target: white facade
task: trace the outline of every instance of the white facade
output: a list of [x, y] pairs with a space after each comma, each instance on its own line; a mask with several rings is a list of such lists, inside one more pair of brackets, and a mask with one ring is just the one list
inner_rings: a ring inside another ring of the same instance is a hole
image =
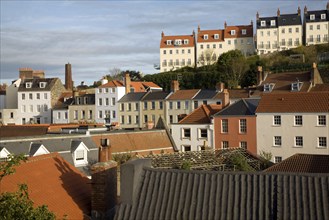
[[18, 98], [17, 96], [19, 85], [20, 87], [21, 79], [18, 79], [9, 86], [7, 87], [6, 92], [6, 103], [5, 108], [12, 109], [17, 109], [18, 107]]
[[53, 109], [52, 114], [52, 119], [54, 124], [65, 124], [69, 123], [69, 114], [68, 109]]
[[105, 118], [107, 115], [110, 116], [110, 122], [119, 122], [119, 118], [118, 113], [119, 107], [117, 103], [125, 94], [125, 87], [123, 86], [119, 86], [115, 87], [95, 88], [95, 102], [96, 108], [95, 115], [95, 119], [97, 123], [105, 123]]
[[18, 113], [19, 111], [20, 124], [32, 123], [36, 123], [40, 124], [45, 123], [51, 123], [51, 92], [49, 91], [19, 91], [17, 95], [18, 95], [18, 107], [19, 105]]
[[305, 26], [305, 44], [306, 46], [311, 45], [328, 43], [329, 30], [328, 25], [329, 27], [329, 21], [326, 21], [326, 20], [322, 22], [318, 22], [306, 23]]
[[329, 112], [324, 113], [257, 113], [257, 150], [259, 155], [262, 151], [272, 153], [272, 162], [279, 162], [297, 153], [314, 154], [324, 154], [329, 155]]
[[2, 109], [6, 108], [6, 95], [4, 94], [0, 94], [0, 109]]
[[204, 146], [208, 146], [214, 149], [214, 145], [213, 124], [172, 124], [171, 126], [172, 132], [172, 136], [178, 149], [183, 152], [186, 151], [198, 151], [202, 150]]
[[16, 125], [21, 124], [21, 121], [19, 115], [18, 109], [0, 109], [0, 124], [5, 125], [11, 124], [15, 124]]

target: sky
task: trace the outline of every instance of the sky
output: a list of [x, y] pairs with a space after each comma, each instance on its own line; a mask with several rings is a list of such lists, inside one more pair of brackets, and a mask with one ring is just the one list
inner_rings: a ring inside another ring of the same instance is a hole
[[58, 77], [64, 82], [65, 63], [71, 63], [74, 83], [78, 85], [83, 81], [89, 85], [98, 80], [115, 68], [140, 71], [144, 74], [153, 74], [159, 71], [154, 69], [154, 64], [159, 64], [159, 48], [162, 30], [167, 35], [185, 35], [192, 34], [193, 30], [197, 31], [198, 24], [203, 29], [223, 29], [225, 20], [230, 25], [248, 25], [252, 19], [255, 25], [255, 17], [258, 10], [260, 17], [275, 16], [279, 7], [282, 14], [289, 14], [296, 13], [299, 5], [303, 11], [305, 5], [310, 10], [324, 10], [327, 4], [326, 0], [292, 1], [270, 1], [266, 0], [250, 1], [237, 1], [231, 0], [223, 1], [161, 1], [157, 0], [137, 1], [96, 1], [82, 0], [78, 1], [64, 0], [59, 1], [53, 0], [48, 1], [0, 0], [1, 7], [0, 20], [0, 46], [1, 62], [0, 83], [9, 83], [19, 77], [19, 68], [28, 67], [37, 70], [44, 70], [47, 77]]

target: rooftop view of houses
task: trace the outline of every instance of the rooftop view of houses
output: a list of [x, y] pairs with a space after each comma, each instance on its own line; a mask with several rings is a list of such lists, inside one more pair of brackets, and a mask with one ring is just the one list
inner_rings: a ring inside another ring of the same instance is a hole
[[[281, 14], [279, 8], [273, 17], [263, 17], [257, 11], [256, 20], [244, 25], [229, 25], [225, 22], [223, 29], [203, 30], [198, 26], [197, 32], [192, 31], [191, 35], [166, 35], [162, 32], [160, 42], [160, 71], [157, 80], [136, 79], [133, 72], [123, 71], [117, 76], [104, 76], [92, 85], [74, 85], [74, 73], [69, 62], [63, 68], [65, 83], [59, 78], [48, 78], [44, 71], [30, 68], [19, 68], [18, 74], [9, 85], [0, 85], [0, 165], [10, 164], [14, 155], [23, 155], [26, 159], [15, 166], [15, 171], [7, 173], [2, 169], [0, 195], [19, 190], [18, 184], [26, 183], [29, 198], [38, 206], [45, 205], [59, 219], [275, 219], [329, 219], [329, 59], [325, 53], [309, 58], [308, 53], [290, 55], [290, 49], [295, 48], [301, 50], [328, 47], [329, 2], [324, 10], [309, 11], [305, 5], [303, 14], [298, 6], [296, 14]], [[210, 86], [196, 86], [185, 79], [193, 75], [193, 82], [202, 81], [201, 75], [215, 70]], [[235, 85], [229, 77], [241, 71], [246, 78], [251, 78], [247, 85], [243, 85], [242, 77], [238, 76]], [[237, 53], [244, 63], [248, 57], [255, 60], [247, 69], [234, 58]], [[284, 68], [288, 61], [300, 65], [294, 69]], [[226, 72], [222, 69], [224, 64], [218, 61], [222, 58], [235, 61], [225, 63]], [[196, 73], [191, 75], [189, 65]]]

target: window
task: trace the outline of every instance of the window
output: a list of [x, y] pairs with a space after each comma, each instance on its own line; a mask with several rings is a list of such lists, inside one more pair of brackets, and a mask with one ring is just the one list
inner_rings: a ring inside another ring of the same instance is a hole
[[189, 44], [189, 40], [188, 39], [184, 39], [184, 44]]
[[148, 116], [146, 115], [144, 115], [144, 122], [147, 123], [148, 121]]
[[190, 128], [183, 128], [182, 137], [183, 138], [190, 138], [191, 137]]
[[285, 29], [283, 27], [281, 31], [282, 33], [283, 35], [285, 33]]
[[228, 119], [222, 119], [221, 123], [222, 121], [222, 133], [228, 133]]
[[99, 111], [99, 113], [98, 118], [102, 119], [103, 118], [102, 111]]
[[219, 39], [219, 34], [214, 34], [214, 39]]
[[30, 112], [33, 112], [33, 105], [30, 105]]
[[131, 103], [128, 103], [128, 111], [131, 111], [132, 107], [131, 108]]
[[325, 148], [327, 147], [327, 137], [318, 137], [318, 147]]
[[22, 93], [22, 100], [25, 100], [25, 93]]
[[320, 30], [320, 25], [317, 25], [317, 30]]
[[236, 31], [235, 30], [231, 30], [231, 35], [235, 35]]
[[163, 108], [163, 101], [159, 101], [159, 109], [162, 110]]
[[105, 105], [108, 106], [109, 104], [109, 98], [106, 98], [105, 101]]
[[33, 98], [33, 94], [31, 93], [29, 93], [29, 99], [32, 100]]
[[135, 111], [138, 111], [139, 109], [139, 103], [135, 103]]
[[172, 54], [172, 50], [169, 50], [169, 53]]
[[292, 33], [292, 28], [289, 28], [288, 31], [290, 33]]
[[274, 122], [273, 120], [274, 125], [281, 125], [281, 116], [279, 115], [274, 115]]
[[44, 111], [48, 111], [48, 105], [46, 104], [44, 104]]
[[321, 14], [321, 19], [326, 19], [326, 14]]
[[132, 120], [131, 115], [128, 115], [128, 120], [127, 124], [131, 124], [132, 122]]
[[182, 44], [182, 40], [176, 39], [175, 41], [175, 45], [181, 45]]
[[171, 40], [167, 40], [167, 45], [171, 45], [172, 40], [171, 42]]
[[166, 54], [166, 50], [163, 50], [163, 54]]
[[169, 109], [173, 109], [173, 102], [171, 100], [169, 103]]
[[271, 22], [271, 26], [275, 26], [276, 25], [276, 21], [274, 20], [269, 21]]
[[78, 160], [84, 160], [84, 150], [77, 150], [75, 153], [75, 159]]
[[267, 31], [267, 36], [270, 36], [270, 31]]
[[228, 44], [231, 45], [231, 40], [228, 40]]
[[177, 106], [176, 105], [177, 109], [180, 109], [181, 107], [181, 102], [179, 101], [178, 100], [176, 104]]
[[144, 105], [144, 110], [147, 110], [148, 106], [148, 104], [145, 100]]
[[93, 119], [92, 118], [93, 113], [92, 110], [89, 110], [89, 119]]
[[275, 163], [279, 163], [282, 162], [282, 157], [280, 156], [275, 156], [274, 161]]
[[135, 124], [138, 124], [139, 120], [139, 116], [137, 114], [135, 117]]
[[40, 93], [36, 93], [36, 98], [39, 99], [40, 99]]
[[282, 144], [282, 137], [280, 136], [274, 136], [274, 146], [281, 146]]
[[299, 29], [300, 28], [296, 27], [295, 32], [298, 33], [299, 33]]
[[181, 53], [184, 54], [185, 52], [185, 50], [183, 48]]
[[228, 149], [229, 147], [229, 142], [227, 141], [222, 141], [222, 149]]
[[188, 54], [192, 53], [191, 52], [191, 49], [188, 49]]
[[154, 110], [155, 108], [155, 101], [152, 101], [151, 104], [151, 109]]
[[242, 35], [246, 35], [247, 34], [247, 30], [246, 29], [242, 29]]
[[240, 119], [240, 133], [246, 133], [247, 131], [247, 126], [246, 119]]
[[102, 98], [99, 98], [98, 105], [101, 106], [102, 106]]
[[37, 105], [37, 112], [41, 112], [41, 105]]
[[124, 124], [125, 123], [125, 119], [123, 114], [121, 117], [121, 124]]
[[47, 99], [47, 93], [44, 93], [44, 99]]
[[27, 82], [26, 84], [26, 88], [31, 88], [32, 87], [32, 83], [31, 82]]
[[216, 49], [216, 44], [213, 44], [213, 49]]
[[192, 151], [191, 150], [191, 146], [189, 145], [182, 145], [182, 152]]
[[318, 118], [318, 126], [326, 126], [326, 115], [319, 115]]
[[222, 48], [222, 44], [219, 44], [219, 48]]
[[26, 112], [26, 106], [24, 105], [22, 105], [21, 111], [24, 112]]
[[121, 103], [120, 107], [122, 112], [123, 110], [124, 112], [124, 103]]
[[10, 112], [10, 117], [11, 119], [14, 118], [14, 113], [12, 112]]
[[210, 45], [209, 44], [206, 45], [208, 50], [209, 48], [210, 50]]
[[199, 129], [199, 138], [207, 138], [208, 136], [207, 129]]
[[296, 136], [295, 139], [295, 147], [302, 147], [303, 145], [303, 137], [301, 136]]
[[74, 119], [77, 120], [78, 118], [78, 110], [75, 110], [74, 113]]
[[264, 26], [262, 27], [266, 26], [266, 21], [261, 21], [261, 26]]
[[177, 48], [176, 50], [176, 54], [179, 54], [179, 50]]
[[206, 33], [204, 36], [204, 40], [208, 40], [208, 35]]
[[114, 109], [112, 112], [112, 118], [116, 118], [116, 111]]
[[45, 88], [46, 86], [46, 82], [40, 82], [39, 85], [40, 88]]
[[198, 101], [194, 101], [194, 109], [198, 108], [199, 104], [198, 105]]
[[295, 118], [295, 126], [301, 126], [303, 124], [303, 120], [302, 115], [296, 115]]
[[81, 118], [84, 119], [85, 119], [85, 111], [83, 109], [81, 112]]
[[64, 117], [64, 119], [68, 119], [68, 112], [65, 112]]
[[173, 123], [173, 115], [169, 115], [169, 122], [172, 123]]
[[185, 101], [185, 109], [189, 109], [189, 101]]
[[240, 144], [240, 148], [247, 149], [247, 142], [245, 141], [241, 141]]
[[315, 15], [313, 14], [310, 15], [310, 20], [314, 20], [315, 19]]
[[311, 30], [313, 30], [313, 25], [310, 25], [309, 28]]
[[114, 106], [115, 104], [115, 98], [112, 98], [111, 101], [111, 105]]

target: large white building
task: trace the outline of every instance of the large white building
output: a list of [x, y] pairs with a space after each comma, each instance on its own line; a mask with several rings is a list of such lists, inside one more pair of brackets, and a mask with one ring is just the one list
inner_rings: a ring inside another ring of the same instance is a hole
[[269, 17], [260, 17], [257, 11], [256, 18], [256, 48], [258, 54], [265, 54], [270, 53], [275, 51], [279, 51], [286, 50], [300, 46], [302, 43], [302, 38], [303, 34], [301, 12], [299, 6], [296, 14], [281, 14], [279, 8], [277, 12], [277, 16]]
[[304, 43], [306, 46], [310, 45], [328, 43], [329, 30], [328, 25], [329, 27], [329, 2], [328, 2], [325, 10], [308, 11], [306, 6], [305, 5], [304, 12], [304, 20], [303, 24], [304, 30]]
[[192, 35], [185, 35], [167, 36], [162, 32], [161, 36], [160, 47], [160, 72], [165, 72], [178, 69], [186, 66], [195, 67], [195, 34], [193, 30]]
[[272, 153], [272, 162], [279, 162], [297, 153], [314, 154], [324, 154], [329, 155], [329, 148], [328, 144], [329, 138], [329, 92], [313, 92], [303, 93], [289, 92], [291, 93], [269, 94], [262, 96], [256, 111], [257, 119], [257, 149], [259, 155], [261, 152]]

